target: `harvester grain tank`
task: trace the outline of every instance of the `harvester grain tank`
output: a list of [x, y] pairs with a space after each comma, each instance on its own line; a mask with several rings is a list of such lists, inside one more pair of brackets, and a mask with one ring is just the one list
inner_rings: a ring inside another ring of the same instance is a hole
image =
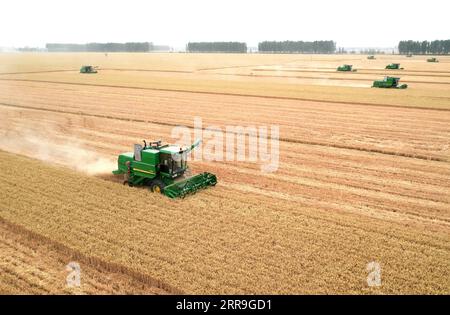
[[392, 64], [388, 64], [385, 68], [385, 69], [398, 70], [403, 70], [403, 68], [400, 68], [400, 64], [398, 63], [390, 63]]
[[373, 60], [375, 59], [375, 56], [373, 55], [371, 55], [366, 57], [368, 58], [366, 59]]
[[80, 69], [80, 73], [93, 74], [97, 73], [99, 71], [95, 70], [98, 68], [96, 67], [94, 67], [90, 65], [83, 65]]
[[432, 58], [428, 58], [427, 61], [428, 62], [439, 62], [437, 58], [433, 57]]
[[124, 184], [131, 186], [148, 186], [152, 192], [159, 192], [171, 198], [183, 197], [189, 194], [192, 194], [201, 189], [216, 185], [217, 181], [216, 175], [206, 172], [192, 176], [186, 176], [189, 171], [187, 164], [187, 154], [200, 144], [199, 140], [195, 142], [189, 147], [181, 147], [167, 144], [163, 145], [158, 141], [147, 143], [144, 139], [144, 145], [134, 144], [134, 152], [123, 153], [118, 156], [118, 169], [113, 171], [114, 175], [124, 175]]
[[405, 84], [399, 85], [400, 78], [387, 76], [382, 80], [378, 80], [374, 81], [372, 87], [381, 88], [390, 88], [401, 89], [405, 89], [408, 87], [407, 84]]
[[353, 72], [357, 71], [356, 69], [352, 69], [352, 65], [345, 64], [343, 65], [338, 67], [337, 70], [338, 71], [349, 71]]

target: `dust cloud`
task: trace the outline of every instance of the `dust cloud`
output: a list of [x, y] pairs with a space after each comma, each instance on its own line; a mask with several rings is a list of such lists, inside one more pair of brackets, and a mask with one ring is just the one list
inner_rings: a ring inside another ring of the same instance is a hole
[[0, 150], [23, 155], [46, 162], [65, 166], [89, 175], [93, 175], [109, 173], [113, 170], [117, 168], [116, 162], [97, 153], [84, 148], [81, 141], [71, 138], [70, 140], [58, 139], [49, 129], [41, 130], [35, 130], [24, 128], [14, 128], [16, 129], [0, 130]]

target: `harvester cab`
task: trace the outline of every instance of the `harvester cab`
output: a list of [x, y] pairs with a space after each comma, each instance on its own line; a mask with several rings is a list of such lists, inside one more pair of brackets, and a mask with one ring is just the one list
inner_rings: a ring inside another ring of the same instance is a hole
[[349, 71], [353, 72], [357, 71], [356, 69], [352, 69], [352, 65], [345, 64], [343, 65], [338, 67], [337, 70], [338, 71]]
[[90, 65], [83, 65], [80, 69], [80, 73], [84, 73], [91, 74], [97, 73], [99, 71], [95, 70], [99, 67], [94, 67]]
[[388, 88], [405, 89], [408, 87], [407, 84], [405, 84], [399, 85], [400, 78], [387, 76], [382, 80], [374, 81], [372, 87], [381, 88]]
[[390, 63], [392, 64], [388, 64], [385, 68], [385, 69], [398, 70], [403, 70], [403, 68], [400, 68], [400, 64], [398, 63]]
[[427, 61], [428, 62], [439, 62], [437, 58], [433, 57], [432, 58], [428, 58]]
[[134, 152], [120, 154], [118, 158], [118, 169], [112, 172], [116, 175], [123, 174], [124, 178], [124, 184], [131, 186], [148, 186], [154, 192], [162, 193], [171, 198], [183, 197], [193, 193], [200, 189], [216, 185], [217, 179], [215, 175], [210, 173], [205, 172], [191, 177], [185, 176], [188, 172], [187, 159], [188, 153], [200, 144], [199, 140], [195, 142], [189, 147], [181, 147], [173, 145], [163, 144], [159, 141], [149, 142], [148, 144], [144, 139], [144, 145], [134, 144]]

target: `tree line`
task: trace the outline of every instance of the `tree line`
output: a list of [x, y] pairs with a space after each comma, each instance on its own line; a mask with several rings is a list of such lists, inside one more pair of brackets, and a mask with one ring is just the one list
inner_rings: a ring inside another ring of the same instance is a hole
[[286, 53], [326, 53], [324, 54], [334, 53], [336, 50], [336, 42], [329, 40], [331, 41], [263, 41], [258, 44], [258, 48], [260, 52]]
[[153, 44], [148, 42], [128, 42], [126, 43], [98, 43], [76, 44], [65, 44], [47, 43], [46, 47], [49, 52], [147, 52], [153, 50]]
[[423, 41], [416, 41], [408, 40], [406, 41], [400, 41], [398, 45], [398, 49], [400, 54], [449, 54], [450, 50], [450, 40], [445, 40]]
[[188, 42], [186, 49], [189, 52], [221, 52], [242, 53], [247, 53], [247, 44], [242, 42]]

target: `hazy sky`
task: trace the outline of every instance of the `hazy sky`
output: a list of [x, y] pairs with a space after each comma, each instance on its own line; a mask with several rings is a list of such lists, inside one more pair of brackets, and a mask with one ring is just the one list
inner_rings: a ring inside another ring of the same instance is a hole
[[158, 44], [166, 44], [177, 47], [183, 47], [189, 41], [244, 41], [255, 47], [260, 40], [336, 40], [338, 47], [393, 47], [402, 39], [429, 40], [450, 38], [450, 0], [425, 1], [385, 0], [315, 0], [301, 1], [275, 0], [271, 1], [229, 0], [169, 0], [165, 1], [113, 0], [104, 1], [96, 0], [1, 0], [0, 5], [0, 46], [8, 47], [35, 46], [44, 47], [46, 42], [67, 43], [148, 41]]

